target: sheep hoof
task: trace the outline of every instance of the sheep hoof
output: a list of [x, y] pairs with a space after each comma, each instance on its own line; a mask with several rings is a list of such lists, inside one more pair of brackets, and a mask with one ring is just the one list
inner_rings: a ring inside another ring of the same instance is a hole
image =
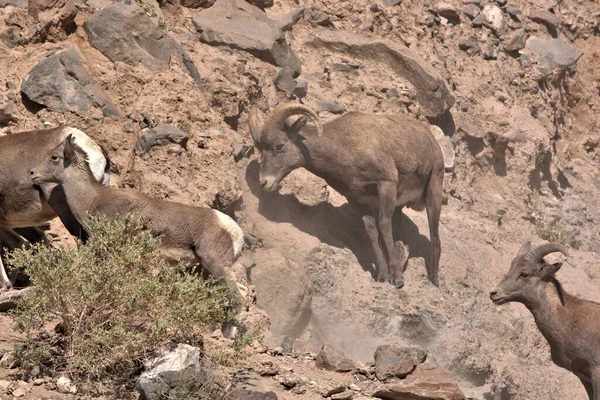
[[404, 279], [402, 278], [398, 279], [395, 279], [393, 283], [396, 288], [401, 289], [404, 285]]

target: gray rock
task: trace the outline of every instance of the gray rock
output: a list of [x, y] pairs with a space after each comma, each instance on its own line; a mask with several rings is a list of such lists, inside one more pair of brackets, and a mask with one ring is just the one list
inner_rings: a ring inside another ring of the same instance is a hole
[[383, 6], [387, 7], [391, 7], [399, 4], [403, 1], [401, 0], [383, 0]]
[[538, 10], [530, 13], [529, 17], [532, 21], [544, 24], [550, 28], [555, 30], [559, 26], [561, 22], [561, 18], [555, 14], [548, 11], [544, 11]]
[[506, 5], [507, 4], [507, 0], [496, 0], [496, 2], [500, 7], [501, 5], [501, 7]]
[[462, 132], [469, 137], [477, 139], [482, 139], [486, 137], [486, 132], [482, 126], [476, 121], [468, 115], [463, 113], [457, 113], [454, 117], [456, 128], [458, 132]]
[[450, 4], [443, 2], [441, 2], [436, 5], [436, 10], [439, 15], [449, 20], [450, 21], [455, 21], [460, 19], [460, 17], [459, 10]]
[[324, 345], [321, 349], [315, 361], [317, 368], [324, 369], [329, 371], [342, 372], [347, 372], [351, 371], [356, 368], [356, 364], [351, 360], [343, 353], [336, 350], [330, 347], [331, 346]]
[[307, 19], [311, 22], [317, 25], [326, 26], [330, 24], [330, 16], [326, 13], [320, 10], [315, 9], [311, 8], [305, 14]]
[[480, 13], [480, 8], [477, 6], [473, 4], [468, 4], [462, 7], [462, 11], [471, 19], [473, 19], [477, 17]]
[[6, 29], [0, 33], [0, 41], [4, 43], [8, 48], [13, 48], [17, 46], [21, 42], [22, 38], [21, 33], [22, 31], [20, 27], [15, 26], [11, 26]]
[[472, 25], [475, 27], [482, 27], [484, 24], [485, 19], [483, 15], [481, 13], [475, 17], [472, 21]]
[[456, 383], [442, 370], [430, 364], [422, 364], [417, 366], [414, 372], [405, 379], [397, 383], [378, 389], [372, 396], [376, 398], [388, 400], [406, 400], [410, 399], [429, 400], [465, 400], [466, 398]]
[[105, 116], [117, 118], [121, 116], [119, 111], [89, 74], [77, 52], [72, 46], [67, 49], [49, 57], [38, 64], [27, 74], [22, 83], [21, 92], [31, 101], [57, 111], [69, 111], [81, 114], [85, 114], [96, 108], [100, 109]]
[[11, 122], [17, 122], [19, 118], [18, 115], [18, 110], [15, 104], [11, 103], [8, 103], [1, 107], [0, 108], [0, 125], [7, 124]]
[[519, 59], [521, 67], [521, 68], [525, 69], [527, 68], [531, 68], [532, 64], [531, 58], [525, 54], [521, 54]]
[[237, 389], [232, 391], [225, 396], [224, 400], [277, 400], [278, 397], [274, 391], [264, 392], [252, 391], [244, 389]]
[[481, 15], [483, 16], [483, 24], [492, 30], [496, 36], [501, 37], [505, 34], [506, 28], [506, 22], [503, 14], [501, 9], [497, 5], [493, 4], [486, 4], [481, 11]]
[[497, 59], [497, 51], [495, 46], [493, 45], [488, 45], [483, 53], [483, 56], [485, 60], [493, 60]]
[[180, 5], [189, 8], [208, 8], [212, 6], [214, 4], [215, 0], [180, 0]]
[[514, 19], [519, 20], [519, 18], [522, 14], [522, 12], [520, 9], [510, 5], [509, 5], [505, 7], [505, 11]]
[[249, 3], [261, 9], [263, 9], [271, 7], [274, 5], [274, 0], [245, 0]]
[[383, 345], [378, 347], [374, 355], [375, 361], [375, 369], [377, 378], [381, 381], [396, 377], [399, 378], [404, 378], [410, 374], [415, 370], [416, 366], [422, 364], [428, 355], [422, 350], [415, 348], [400, 348], [395, 346]]
[[524, 48], [526, 43], [525, 30], [521, 29], [514, 32], [505, 42], [503, 47], [506, 52], [515, 52], [520, 50]]
[[397, 74], [410, 81], [417, 93], [417, 98], [424, 114], [430, 117], [435, 117], [443, 114], [454, 104], [455, 99], [440, 74], [419, 56], [407, 47], [399, 43], [377, 38], [372, 38], [342, 31], [324, 30], [317, 33], [313, 39], [306, 43], [312, 46], [349, 54], [355, 58], [378, 61], [386, 64]]
[[193, 380], [198, 384], [205, 383], [207, 379], [209, 364], [205, 359], [201, 359], [201, 349], [185, 344], [179, 344], [173, 351], [167, 352], [151, 361], [145, 368], [145, 372], [143, 372], [136, 382], [136, 389], [148, 400], [156, 400], [164, 398], [172, 388], [185, 384]]
[[468, 37], [470, 38], [461, 38], [459, 41], [459, 48], [464, 51], [466, 51], [477, 46], [478, 44], [477, 39], [473, 37]]
[[577, 48], [564, 42], [560, 39], [543, 39], [533, 36], [528, 39], [525, 46], [532, 52], [541, 56], [552, 57], [553, 63], [562, 66], [567, 66], [574, 65], [583, 54], [583, 52]]
[[3, 7], [11, 6], [15, 7], [22, 8], [28, 5], [28, 0], [0, 0], [0, 8], [5, 8]]
[[296, 82], [294, 79], [293, 74], [290, 70], [286, 68], [282, 68], [278, 73], [276, 77], [274, 82], [277, 89], [285, 93], [289, 98], [293, 94], [296, 88]]
[[288, 13], [274, 17], [274, 21], [276, 21], [279, 25], [281, 30], [286, 31], [291, 30], [294, 25], [303, 17], [305, 13], [305, 8], [303, 7], [293, 9], [293, 10]]
[[202, 11], [193, 18], [194, 26], [200, 34], [200, 38], [203, 42], [216, 46], [224, 45], [229, 47], [246, 51], [266, 61], [282, 67], [287, 67], [295, 71], [296, 77], [301, 71], [301, 63], [286, 41], [279, 23], [268, 18], [265, 13], [258, 8], [242, 0], [218, 0], [211, 8]]
[[28, 14], [37, 23], [27, 36], [28, 42], [35, 39], [43, 41], [47, 40], [50, 35], [56, 39], [62, 39], [66, 38], [65, 32], [73, 23], [78, 12], [78, 9], [72, 0], [28, 0]]
[[117, 61], [136, 66], [140, 65], [155, 73], [163, 72], [169, 69], [173, 55], [181, 58], [189, 75], [193, 78], [198, 87], [202, 90], [202, 85], [198, 71], [193, 62], [181, 45], [165, 32], [148, 16], [146, 12], [134, 4], [116, 3], [97, 12], [87, 19], [83, 25], [91, 45], [97, 49], [113, 62]]
[[336, 102], [321, 100], [323, 101], [318, 101], [316, 109], [317, 112], [326, 111], [327, 111], [333, 114], [343, 114], [345, 110], [344, 107], [343, 107]]
[[332, 395], [331, 398], [333, 400], [350, 400], [353, 398], [354, 394], [352, 391], [346, 390], [344, 392]]
[[179, 129], [170, 125], [162, 124], [164, 125], [159, 125], [149, 131], [137, 140], [134, 149], [136, 155], [141, 155], [147, 153], [152, 147], [159, 146], [164, 146], [173, 143], [178, 144], [185, 149], [187, 148], [188, 135]]
[[306, 97], [308, 88], [308, 83], [307, 81], [302, 79], [303, 80], [298, 80], [296, 86], [294, 93], [295, 96], [300, 99]]

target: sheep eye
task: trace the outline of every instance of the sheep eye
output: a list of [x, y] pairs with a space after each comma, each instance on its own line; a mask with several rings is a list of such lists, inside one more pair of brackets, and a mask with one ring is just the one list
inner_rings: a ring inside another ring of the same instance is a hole
[[528, 278], [530, 275], [530, 274], [526, 272], [522, 272], [520, 275], [520, 277], [524, 278]]
[[51, 156], [51, 158], [52, 161], [57, 161], [58, 159], [59, 158], [55, 155]]
[[278, 144], [276, 147], [276, 151], [279, 152], [281, 152], [283, 150], [284, 146], [284, 144]]

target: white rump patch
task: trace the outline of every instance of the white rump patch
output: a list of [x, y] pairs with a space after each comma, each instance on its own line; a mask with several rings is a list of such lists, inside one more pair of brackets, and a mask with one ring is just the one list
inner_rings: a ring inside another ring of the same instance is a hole
[[244, 245], [244, 236], [243, 232], [240, 227], [232, 218], [225, 214], [217, 210], [213, 210], [218, 217], [220, 225], [229, 233], [232, 239], [234, 255], [232, 261], [235, 261], [240, 255], [243, 249]]
[[75, 128], [69, 127], [64, 127], [63, 132], [62, 139], [66, 138], [69, 134], [75, 136], [75, 145], [81, 149], [86, 155], [86, 161], [87, 161], [91, 171], [96, 180], [103, 185], [107, 186], [110, 181], [110, 172], [105, 170], [107, 163], [107, 161], [99, 145], [83, 132]]

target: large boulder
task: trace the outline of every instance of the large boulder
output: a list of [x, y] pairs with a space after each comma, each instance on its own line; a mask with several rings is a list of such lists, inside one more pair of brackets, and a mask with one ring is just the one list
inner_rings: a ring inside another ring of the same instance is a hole
[[271, 324], [270, 330], [276, 335], [287, 336], [294, 338], [301, 334], [310, 317], [310, 306], [312, 298], [312, 286], [304, 269], [275, 250], [261, 250], [256, 251], [254, 258], [256, 265], [250, 270], [250, 280], [256, 291], [258, 307], [266, 311], [269, 316]]
[[405, 379], [396, 384], [381, 389], [374, 393], [373, 397], [386, 400], [466, 400], [465, 396], [455, 382], [442, 370], [430, 364], [422, 364], [417, 367], [415, 371]]
[[356, 364], [351, 360], [343, 353], [332, 348], [332, 347], [324, 345], [321, 350], [317, 356], [316, 361], [315, 359], [317, 368], [338, 372], [347, 372], [351, 371], [356, 368]]
[[137, 380], [136, 385], [137, 390], [148, 400], [156, 400], [164, 398], [168, 394], [170, 390], [178, 386], [186, 384], [193, 381], [198, 384], [202, 384], [207, 381], [209, 374], [209, 365], [207, 361], [202, 358], [202, 353], [200, 349], [186, 344], [180, 344], [173, 350], [165, 353], [159, 357], [152, 360], [145, 366], [145, 370]]
[[35, 66], [25, 77], [22, 83], [21, 91], [24, 96], [33, 102], [57, 111], [70, 112], [85, 114], [99, 108], [105, 116], [114, 117], [122, 116], [119, 111], [88, 72], [85, 67], [83, 62], [74, 47], [69, 47], [68, 49], [50, 56]]
[[551, 59], [554, 64], [561, 66], [567, 66], [574, 65], [584, 53], [584, 52], [573, 46], [568, 44], [557, 38], [553, 39], [544, 39], [533, 36], [528, 39], [526, 43], [526, 48], [531, 52], [536, 54], [541, 57], [546, 57]]
[[417, 98], [425, 115], [431, 117], [438, 117], [445, 113], [455, 103], [455, 99], [439, 73], [424, 60], [410, 49], [402, 44], [384, 39], [367, 37], [344, 31], [323, 30], [317, 33], [314, 38], [308, 44], [318, 48], [324, 48], [334, 51], [341, 52], [356, 58], [367, 60], [374, 60], [387, 64], [397, 74], [409, 80], [417, 92]]
[[168, 70], [173, 56], [181, 57], [188, 73], [200, 88], [202, 87], [199, 74], [192, 60], [179, 43], [157, 25], [144, 10], [134, 4], [116, 3], [100, 10], [87, 19], [83, 26], [88, 36], [90, 44], [101, 52], [113, 62], [123, 62], [130, 65], [142, 66], [155, 73], [163, 72]]
[[374, 355], [376, 376], [379, 380], [384, 381], [391, 378], [404, 378], [413, 372], [417, 366], [421, 364], [425, 361], [427, 354], [422, 350], [414, 348], [404, 348], [388, 345], [383, 345], [378, 347]]
[[281, 25], [276, 21], [269, 19], [264, 12], [257, 7], [243, 0], [217, 0], [215, 4], [210, 8], [202, 11], [193, 18], [194, 25], [200, 34], [200, 38], [203, 42], [216, 46], [223, 45], [246, 51], [268, 62], [293, 71], [295, 76], [299, 75], [301, 71], [300, 61], [288, 44], [284, 36]]

